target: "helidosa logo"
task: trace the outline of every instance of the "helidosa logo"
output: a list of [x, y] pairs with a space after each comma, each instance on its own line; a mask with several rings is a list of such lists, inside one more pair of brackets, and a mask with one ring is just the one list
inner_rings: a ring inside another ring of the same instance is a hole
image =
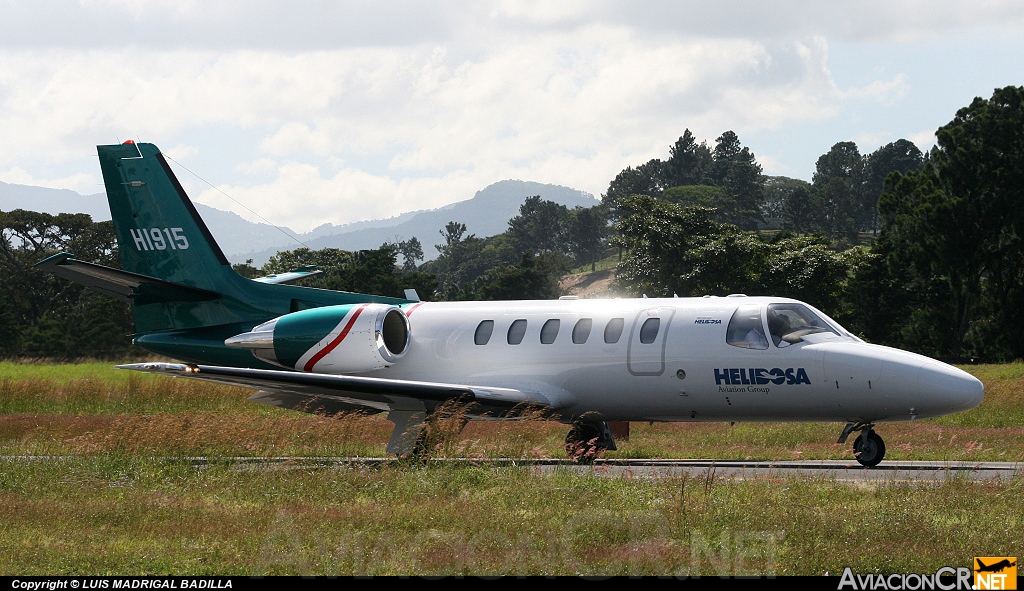
[[722, 325], [722, 320], [717, 318], [709, 317], [697, 317], [694, 324], [703, 325]]
[[788, 385], [803, 384], [811, 384], [805, 368], [789, 368], [785, 369], [777, 368], [768, 369], [764, 368], [724, 368], [714, 370], [716, 385], [764, 385], [771, 384], [780, 385], [784, 383]]

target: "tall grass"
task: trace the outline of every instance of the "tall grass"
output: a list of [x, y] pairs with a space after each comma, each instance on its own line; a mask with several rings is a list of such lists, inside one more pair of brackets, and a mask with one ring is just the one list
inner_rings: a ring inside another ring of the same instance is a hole
[[[47, 454], [125, 452], [159, 455], [329, 455], [382, 456], [393, 425], [381, 415], [326, 418], [249, 403], [252, 390], [115, 369], [97, 364], [46, 366], [0, 364], [0, 453], [34, 453]], [[876, 428], [887, 441], [889, 460], [1024, 461], [1024, 363], [968, 367], [986, 383], [986, 401], [976, 409], [940, 419], [880, 425]], [[608, 452], [605, 457], [710, 457], [724, 459], [853, 459], [851, 445], [835, 443], [842, 425], [827, 423], [696, 423], [656, 424], [632, 423], [630, 440], [618, 441], [618, 452]], [[472, 422], [462, 431], [431, 442], [435, 457], [562, 457], [566, 426], [552, 421], [525, 420], [514, 423]]]

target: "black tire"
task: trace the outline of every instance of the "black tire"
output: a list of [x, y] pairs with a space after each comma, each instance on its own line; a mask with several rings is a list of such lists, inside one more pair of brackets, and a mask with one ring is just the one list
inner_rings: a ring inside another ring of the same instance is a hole
[[573, 424], [565, 440], [565, 449], [569, 459], [576, 463], [584, 464], [592, 462], [605, 449], [596, 443], [601, 435], [599, 428], [594, 424], [582, 422], [578, 422]]
[[859, 436], [855, 439], [853, 448], [856, 459], [861, 464], [867, 467], [872, 467], [878, 465], [884, 457], [886, 450], [883, 439], [873, 431], [868, 433], [866, 442], [864, 436]]
[[435, 413], [428, 418], [418, 436], [412, 453], [413, 457], [425, 459], [445, 448], [458, 437], [468, 422], [464, 415], [455, 415], [439, 413]]

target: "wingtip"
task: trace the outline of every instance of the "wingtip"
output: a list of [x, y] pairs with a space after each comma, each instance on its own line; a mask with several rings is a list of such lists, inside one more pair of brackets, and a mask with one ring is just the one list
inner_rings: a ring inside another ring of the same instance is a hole
[[118, 369], [126, 369], [154, 373], [190, 373], [197, 372], [198, 368], [193, 365], [177, 363], [155, 362], [145, 362], [141, 363], [125, 364], [115, 366]]

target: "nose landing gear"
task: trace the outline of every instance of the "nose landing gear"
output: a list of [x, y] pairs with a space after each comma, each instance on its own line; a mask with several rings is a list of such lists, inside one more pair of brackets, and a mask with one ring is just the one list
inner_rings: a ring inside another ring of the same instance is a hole
[[844, 443], [853, 431], [862, 431], [853, 442], [853, 451], [858, 462], [867, 467], [872, 467], [878, 465], [884, 457], [886, 449], [883, 439], [873, 431], [873, 423], [865, 422], [847, 423], [837, 443]]

